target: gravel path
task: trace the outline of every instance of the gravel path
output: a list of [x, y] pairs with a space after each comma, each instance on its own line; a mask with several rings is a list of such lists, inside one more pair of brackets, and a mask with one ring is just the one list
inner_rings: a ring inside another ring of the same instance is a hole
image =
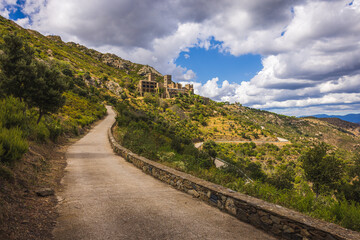
[[108, 107], [109, 115], [83, 138], [69, 148], [67, 154], [68, 165], [65, 170], [65, 175], [62, 181], [63, 191], [57, 194], [59, 201], [58, 210], [60, 215], [57, 221], [57, 225], [53, 233], [56, 239], [141, 239], [276, 239], [247, 224], [241, 222], [235, 218], [216, 209], [151, 177], [139, 170], [119, 156], [114, 155], [107, 138], [107, 130], [114, 121], [114, 112]]

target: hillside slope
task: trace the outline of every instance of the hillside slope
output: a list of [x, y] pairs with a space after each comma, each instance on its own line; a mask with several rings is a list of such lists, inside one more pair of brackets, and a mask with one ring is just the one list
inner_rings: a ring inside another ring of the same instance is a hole
[[357, 136], [360, 136], [360, 124], [355, 123], [347, 121], [337, 118], [319, 118], [319, 120], [327, 122], [341, 129], [343, 129], [339, 131], [346, 130]]
[[[343, 202], [334, 200], [333, 196], [340, 193], [339, 200], [344, 194], [348, 200], [358, 199], [360, 195], [360, 185], [357, 168], [358, 157], [356, 149], [360, 144], [358, 130], [348, 125], [311, 118], [295, 118], [243, 106], [239, 103], [233, 104], [212, 101], [194, 94], [186, 95], [181, 94], [171, 99], [164, 99], [156, 95], [146, 94], [141, 98], [137, 89], [137, 83], [151, 73], [155, 73], [157, 82], [163, 81], [162, 75], [150, 66], [133, 63], [112, 54], [104, 54], [75, 43], [64, 43], [59, 36], [44, 36], [35, 31], [24, 29], [7, 19], [0, 17], [0, 32], [1, 36], [15, 33], [35, 49], [36, 59], [56, 67], [68, 82], [69, 87], [65, 93], [66, 103], [56, 114], [50, 114], [38, 125], [34, 124], [35, 109], [29, 109], [25, 112], [31, 124], [22, 124], [31, 146], [36, 146], [43, 149], [57, 137], [67, 135], [79, 135], [84, 128], [103, 116], [105, 103], [114, 105], [118, 111], [118, 127], [115, 133], [119, 141], [126, 147], [148, 158], [242, 192], [293, 208], [305, 208], [300, 210], [334, 222], [334, 213]], [[335, 159], [341, 159], [345, 170], [341, 180], [319, 200], [328, 203], [333, 209], [321, 209], [314, 213], [313, 206], [319, 205], [311, 189], [312, 184], [305, 178], [300, 157], [319, 142], [325, 142], [331, 145], [328, 152]], [[34, 189], [39, 171], [46, 175], [49, 168], [39, 169], [39, 166], [50, 164], [39, 157], [38, 164], [32, 164], [32, 159], [22, 159], [25, 164], [14, 166], [0, 163], [0, 185], [6, 183], [6, 188], [2, 187], [1, 206], [9, 207], [17, 197], [24, 201], [23, 191], [35, 197]], [[353, 214], [355, 221], [343, 216], [336, 222], [347, 221], [342, 225], [358, 230], [359, 207], [354, 205], [354, 211], [349, 204], [347, 214]], [[248, 141], [240, 144], [214, 144], [209, 141], [206, 145], [208, 152], [196, 149], [193, 143], [207, 140], [228, 141]], [[222, 169], [215, 168], [211, 157], [217, 155], [236, 166]], [[12, 219], [11, 224], [22, 229], [26, 228], [11, 215], [11, 206], [5, 215], [0, 216], [0, 220]], [[246, 184], [235, 168], [240, 168], [256, 181], [252, 184]], [[32, 179], [27, 179], [22, 169], [31, 164]], [[290, 140], [290, 144], [277, 146], [272, 143], [277, 142], [279, 137]], [[302, 205], [304, 196], [309, 197], [311, 203]], [[8, 96], [4, 96], [3, 102], [9, 103]], [[13, 189], [18, 189], [17, 195], [12, 194]], [[17, 179], [17, 172], [21, 172], [21, 178]], [[263, 142], [256, 146], [252, 141]], [[20, 104], [17, 99], [14, 104]], [[5, 111], [0, 113], [5, 116]]]
[[56, 65], [61, 71], [68, 69], [72, 71], [75, 76], [80, 76], [87, 84], [98, 88], [102, 88], [110, 90], [117, 96], [123, 87], [127, 88], [135, 91], [135, 87], [139, 80], [145, 78], [148, 73], [154, 73], [159, 76], [162, 75], [153, 68], [149, 66], [133, 63], [123, 59], [113, 54], [104, 54], [72, 42], [67, 43], [63, 42], [59, 36], [45, 36], [33, 30], [27, 30], [22, 28], [15, 23], [0, 16], [0, 35], [4, 35], [16, 32], [20, 36], [31, 46], [35, 49], [35, 53], [38, 58]]
[[[360, 141], [354, 134], [344, 127], [336, 126], [312, 119], [289, 117], [255, 109], [248, 108], [237, 104], [217, 104], [211, 101], [209, 106], [200, 104], [177, 102], [170, 100], [163, 101], [180, 106], [182, 112], [189, 116], [193, 124], [197, 123], [200, 132], [198, 137], [204, 139], [227, 140], [262, 140], [275, 141], [277, 136], [294, 141], [310, 141], [315, 140], [324, 141], [330, 144], [352, 150]], [[73, 42], [65, 43], [57, 36], [44, 36], [35, 31], [23, 29], [10, 20], [0, 17], [0, 31], [2, 35], [17, 31], [29, 44], [35, 48], [37, 57], [56, 65], [63, 71], [70, 70], [74, 76], [85, 82], [87, 86], [99, 89], [101, 95], [110, 95], [116, 98], [123, 97], [137, 98], [137, 81], [146, 78], [147, 73], [155, 73], [158, 81], [162, 81], [162, 75], [152, 67], [131, 62], [109, 53], [104, 54]]]

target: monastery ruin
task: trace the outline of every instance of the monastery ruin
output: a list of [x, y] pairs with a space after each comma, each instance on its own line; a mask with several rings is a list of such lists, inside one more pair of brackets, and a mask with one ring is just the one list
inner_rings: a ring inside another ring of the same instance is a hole
[[186, 84], [185, 87], [182, 87], [182, 84], [172, 82], [171, 77], [171, 75], [165, 75], [164, 78], [164, 83], [162, 83], [156, 82], [155, 78], [155, 74], [151, 73], [150, 73], [147, 80], [141, 80], [140, 79], [138, 88], [141, 96], [143, 96], [147, 92], [155, 94], [157, 93], [163, 98], [172, 98], [179, 94], [179, 93], [186, 94], [193, 94], [194, 90], [193, 89], [193, 85], [191, 84]]

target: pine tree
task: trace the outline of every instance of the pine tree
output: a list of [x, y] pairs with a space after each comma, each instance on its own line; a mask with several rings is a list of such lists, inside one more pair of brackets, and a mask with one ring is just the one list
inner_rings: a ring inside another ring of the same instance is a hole
[[38, 108], [39, 114], [37, 122], [38, 124], [44, 114], [53, 113], [57, 112], [65, 103], [65, 98], [62, 93], [66, 90], [66, 85], [64, 79], [59, 71], [53, 67], [46, 66], [46, 63], [40, 62], [36, 62], [36, 76], [32, 84], [28, 87], [27, 92], [29, 96], [28, 101], [29, 106]]
[[13, 35], [4, 35], [4, 42], [1, 46], [3, 53], [0, 57], [0, 68], [2, 73], [0, 79], [0, 84], [3, 94], [10, 95], [17, 97], [22, 101], [26, 101], [27, 95], [27, 89], [31, 84], [35, 77], [35, 71], [36, 69], [34, 56], [34, 52], [28, 44], [24, 44], [21, 38], [15, 34]]
[[216, 149], [215, 151], [216, 143], [214, 141], [210, 140], [205, 142], [204, 141], [202, 148], [203, 146], [203, 150], [207, 153], [208, 153], [208, 155], [214, 158], [216, 158], [217, 154]]
[[305, 178], [309, 181], [313, 183], [313, 189], [317, 197], [321, 191], [326, 191], [335, 189], [335, 187], [339, 182], [343, 174], [343, 167], [344, 165], [342, 160], [335, 156], [335, 154], [333, 153], [328, 154], [329, 147], [326, 143], [321, 143], [314, 146], [301, 156], [302, 166], [304, 170], [305, 174]]
[[20, 37], [15, 34], [4, 36], [4, 43], [1, 47], [3, 51], [0, 59], [1, 79], [0, 84], [3, 94], [17, 97], [28, 105], [28, 107], [34, 107], [38, 109], [39, 115], [37, 122], [39, 123], [44, 114], [53, 113], [65, 104], [65, 99], [62, 95], [66, 88], [66, 84], [62, 75], [59, 71], [43, 62], [36, 60], [34, 55], [34, 51], [28, 44], [24, 43]]

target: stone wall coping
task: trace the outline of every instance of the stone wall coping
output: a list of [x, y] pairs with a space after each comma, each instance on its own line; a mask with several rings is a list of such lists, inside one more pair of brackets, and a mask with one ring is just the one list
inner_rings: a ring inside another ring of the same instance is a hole
[[[316, 219], [293, 210], [253, 197], [241, 193], [207, 181], [186, 173], [176, 170], [172, 168], [138, 155], [125, 148], [118, 143], [116, 141], [112, 134], [112, 126], [108, 132], [109, 140], [114, 150], [128, 161], [130, 157], [138, 160], [154, 168], [188, 181], [192, 184], [199, 186], [219, 195], [226, 197], [247, 205], [272, 216], [278, 217], [282, 219], [286, 219], [301, 225], [306, 226], [319, 231], [327, 233], [330, 236], [323, 239], [343, 239], [360, 240], [360, 233], [342, 227], [338, 225], [321, 220]], [[152, 175], [150, 170], [150, 173], [143, 170], [145, 172]]]

